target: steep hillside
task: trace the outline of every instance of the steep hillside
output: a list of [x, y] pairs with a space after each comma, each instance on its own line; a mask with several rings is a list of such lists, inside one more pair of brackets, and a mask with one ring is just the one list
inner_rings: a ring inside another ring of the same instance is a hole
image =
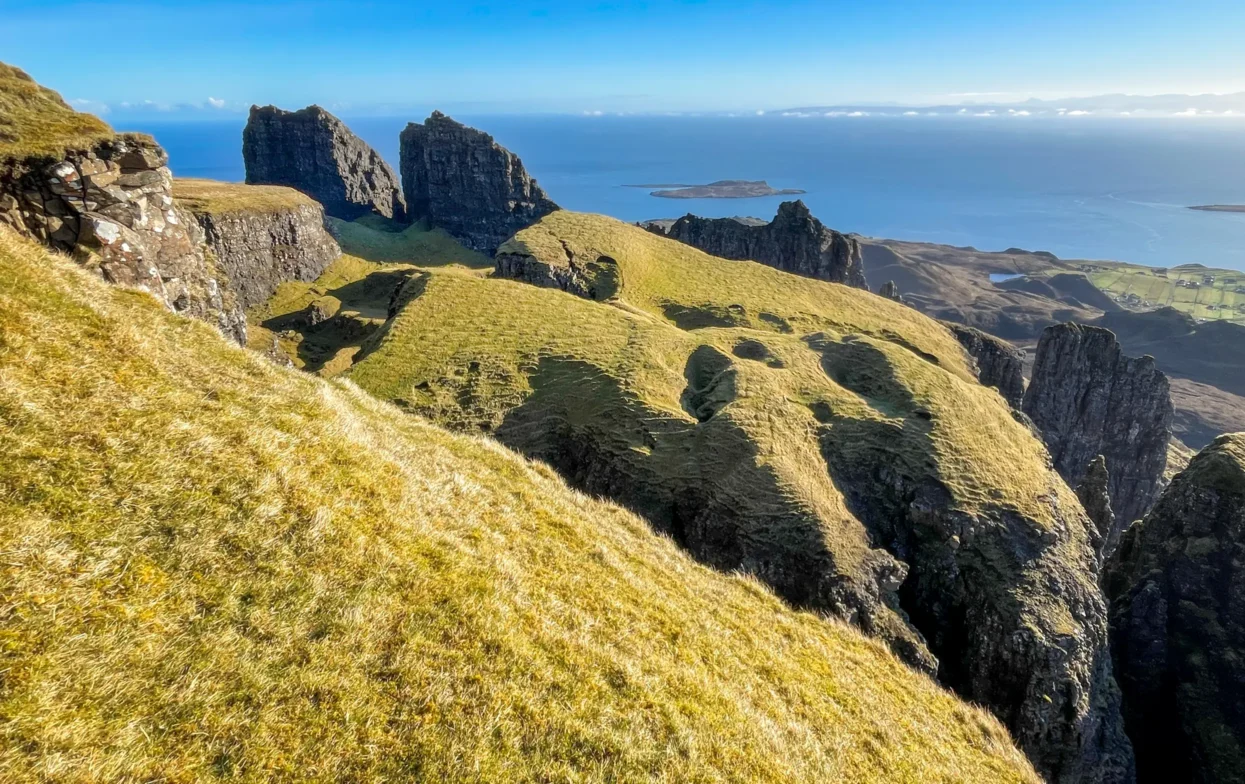
[[1112, 635], [1129, 731], [1136, 742], [1140, 782], [1188, 781], [1207, 784], [1245, 781], [1245, 658], [1245, 558], [1245, 433], [1221, 437], [1200, 453], [1172, 483], [1148, 517], [1127, 533], [1108, 586], [1113, 594]]
[[0, 776], [4, 781], [187, 781], [226, 778], [247, 781], [433, 780], [440, 781], [672, 781], [1037, 782], [996, 721], [957, 700], [845, 626], [789, 610], [755, 582], [699, 567], [631, 514], [573, 493], [546, 470], [479, 439], [454, 436], [380, 404], [352, 387], [284, 370], [224, 342], [211, 328], [171, 314], [147, 294], [108, 286], [0, 227], [0, 540], [3, 589]]
[[410, 410], [463, 429], [493, 431], [502, 442], [547, 461], [579, 487], [631, 506], [709, 565], [756, 574], [791, 602], [838, 615], [883, 638], [916, 667], [937, 666], [940, 679], [1003, 716], [1040, 770], [1056, 781], [1126, 781], [1132, 756], [1122, 735], [1106, 652], [1106, 624], [1087, 519], [1070, 489], [1053, 473], [1043, 447], [996, 392], [979, 385], [959, 341], [945, 328], [909, 308], [852, 288], [794, 276], [751, 262], [726, 261], [607, 217], [555, 211], [499, 248], [494, 280], [445, 270], [413, 275], [394, 304], [398, 314], [349, 376], [362, 387]]

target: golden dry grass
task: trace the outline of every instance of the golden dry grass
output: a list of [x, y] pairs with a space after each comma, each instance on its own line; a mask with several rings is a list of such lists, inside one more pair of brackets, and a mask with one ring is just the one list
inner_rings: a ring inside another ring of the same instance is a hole
[[35, 157], [58, 158], [68, 150], [88, 148], [99, 141], [115, 135], [109, 126], [94, 115], [74, 111], [56, 92], [40, 86], [23, 71], [0, 62], [0, 160]]
[[196, 214], [230, 214], [240, 212], [274, 212], [307, 206], [317, 206], [317, 202], [293, 188], [270, 185], [252, 185], [194, 178], [175, 178], [173, 185], [173, 195], [180, 204]]
[[224, 341], [206, 325], [169, 314], [145, 294], [112, 288], [7, 231], [0, 231], [0, 681], [0, 781], [143, 781], [666, 781], [1037, 782], [997, 722], [900, 665], [880, 647], [841, 625], [789, 610], [754, 582], [701, 568], [631, 514], [569, 491], [552, 473], [484, 440], [455, 436], [380, 404], [354, 387], [280, 369]]

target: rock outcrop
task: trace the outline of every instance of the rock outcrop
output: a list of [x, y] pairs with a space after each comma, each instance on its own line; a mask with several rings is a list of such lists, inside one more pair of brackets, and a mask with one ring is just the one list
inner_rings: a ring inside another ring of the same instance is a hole
[[434, 112], [423, 124], [410, 123], [400, 135], [400, 167], [406, 201], [413, 219], [428, 219], [432, 225], [443, 229], [472, 249], [491, 253], [510, 236], [559, 208], [527, 173], [519, 157], [500, 145], [488, 134], [461, 124], [439, 112]]
[[1023, 369], [1024, 353], [1007, 342], [974, 328], [950, 322], [944, 322], [976, 364], [978, 378], [983, 385], [996, 388], [1014, 409], [1019, 410], [1022, 406], [1025, 390]]
[[372, 213], [401, 222], [406, 220], [406, 204], [397, 178], [392, 169], [376, 151], [352, 133], [342, 121], [322, 108], [314, 105], [297, 111], [285, 111], [273, 106], [251, 108], [249, 121], [242, 135], [247, 184], [272, 184], [292, 187], [319, 201], [328, 215], [350, 221]]
[[1078, 486], [1093, 458], [1103, 455], [1109, 475], [1110, 496], [1118, 526], [1125, 527], [1145, 514], [1160, 494], [1172, 430], [1173, 409], [1167, 379], [1151, 357], [1132, 358], [1124, 356], [1115, 335], [1106, 329], [1068, 323], [1046, 328], [1039, 343], [1023, 409], [1043, 435], [1055, 467], [1070, 485]]
[[1112, 639], [1119, 683], [1123, 691], [1126, 725], [1137, 751], [1138, 781], [1143, 784], [1178, 781], [1199, 784], [1245, 782], [1245, 433], [1220, 437], [1175, 478], [1145, 520], [1127, 531], [1107, 586], [1112, 598]]
[[268, 300], [281, 283], [289, 281], [314, 281], [341, 253], [340, 247], [324, 227], [324, 211], [320, 204], [294, 190], [272, 186], [249, 186], [197, 180], [177, 180], [174, 193], [179, 204], [194, 215], [203, 230], [206, 241], [227, 275], [239, 305], [244, 309]]
[[731, 218], [708, 219], [689, 214], [666, 227], [661, 221], [645, 224], [648, 230], [696, 247], [714, 256], [737, 260], [752, 260], [788, 272], [827, 281], [867, 289], [859, 240], [824, 227], [801, 200], [781, 203], [773, 222], [758, 224]]
[[[203, 234], [195, 220], [174, 203], [167, 153], [148, 136], [136, 134], [113, 134], [97, 121], [100, 130], [86, 140], [72, 139], [58, 147], [49, 147], [46, 138], [36, 138], [37, 152], [24, 154], [20, 126], [5, 139], [7, 152], [0, 149], [0, 221], [74, 258], [110, 282], [147, 290], [175, 311], [207, 321], [238, 342], [245, 343], [245, 319], [230, 290], [228, 280], [204, 244]], [[38, 87], [25, 73], [0, 64], [0, 77], [38, 92], [44, 103], [37, 109], [45, 115], [55, 113], [62, 124], [80, 117], [56, 94]]]
[[1101, 565], [1116, 549], [1121, 532], [1117, 527], [1109, 493], [1109, 474], [1104, 456], [1098, 455], [1088, 466], [1081, 481], [1076, 488], [1076, 494], [1094, 527], [1090, 532]]
[[896, 301], [902, 302], [902, 297], [897, 286], [896, 282], [892, 280], [888, 280], [879, 287], [877, 293], [880, 296]]

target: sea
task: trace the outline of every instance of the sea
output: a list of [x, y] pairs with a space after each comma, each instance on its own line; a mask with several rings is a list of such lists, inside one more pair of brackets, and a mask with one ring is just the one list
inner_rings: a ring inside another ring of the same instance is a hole
[[[1245, 214], [1193, 211], [1190, 205], [1245, 204], [1245, 119], [1206, 119], [885, 117], [464, 115], [455, 119], [487, 131], [517, 154], [553, 199], [565, 208], [607, 214], [630, 222], [683, 215], [772, 217], [783, 197], [675, 200], [650, 196], [650, 188], [628, 187], [648, 183], [701, 184], [723, 179], [767, 180], [774, 188], [797, 188], [814, 214], [833, 229], [875, 237], [930, 242], [992, 250], [1014, 248], [1049, 251], [1063, 258], [1109, 259], [1162, 267], [1190, 263], [1245, 271]], [[150, 132], [168, 149], [175, 175], [240, 181], [245, 177], [240, 143], [244, 117], [196, 122], [145, 118], [113, 123], [118, 129]], [[412, 117], [344, 117], [345, 122], [398, 170], [398, 133]]]

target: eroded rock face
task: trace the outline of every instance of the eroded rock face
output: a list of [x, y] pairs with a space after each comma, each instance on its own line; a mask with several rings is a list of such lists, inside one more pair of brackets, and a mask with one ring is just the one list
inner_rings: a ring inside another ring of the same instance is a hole
[[352, 220], [373, 213], [398, 221], [406, 221], [406, 204], [394, 171], [376, 151], [352, 133], [343, 122], [320, 107], [315, 105], [296, 111], [285, 111], [273, 106], [251, 108], [249, 121], [242, 135], [247, 184], [272, 184], [292, 187], [319, 201], [329, 215], [345, 220]]
[[1091, 531], [1091, 538], [1094, 542], [1100, 562], [1111, 555], [1115, 550], [1122, 532], [1118, 529], [1109, 494], [1109, 474], [1104, 456], [1099, 455], [1089, 465], [1080, 483], [1076, 488], [1076, 493], [1094, 527]]
[[313, 281], [341, 254], [340, 247], [324, 227], [324, 213], [320, 205], [300, 205], [288, 209], [223, 213], [200, 213], [195, 215], [208, 243], [230, 280], [240, 306], [246, 308], [268, 300], [281, 283], [292, 280]]
[[689, 214], [667, 226], [654, 221], [646, 225], [649, 230], [696, 247], [712, 255], [733, 260], [752, 260], [795, 274], [867, 289], [860, 246], [857, 240], [827, 228], [813, 216], [801, 200], [781, 203], [774, 221], [760, 225], [731, 218], [709, 219]]
[[518, 157], [494, 141], [493, 136], [461, 124], [439, 112], [434, 112], [423, 124], [410, 123], [400, 135], [401, 170], [405, 197], [413, 219], [425, 218], [475, 250], [491, 253], [510, 236], [559, 208], [527, 173]]
[[1110, 477], [1109, 487], [1112, 506], [1123, 527], [1145, 515], [1160, 493], [1172, 429], [1173, 410], [1168, 381], [1151, 357], [1132, 358], [1124, 356], [1115, 335], [1106, 329], [1068, 323], [1046, 328], [1038, 345], [1032, 376], [1022, 408], [1042, 433], [1057, 470], [1072, 487], [1079, 484], [1094, 457], [1103, 454]]
[[38, 159], [0, 162], [0, 220], [54, 248], [70, 254], [110, 282], [145, 289], [164, 301], [172, 310], [216, 324], [227, 336], [245, 344], [245, 319], [232, 294], [228, 278], [206, 247], [198, 222], [174, 203], [167, 153], [149, 137], [126, 133], [96, 144], [93, 148], [68, 152], [61, 160]]
[[1023, 370], [1024, 353], [1009, 343], [977, 329], [949, 322], [944, 323], [976, 363], [979, 379], [983, 385], [997, 389], [1014, 409], [1020, 410], [1025, 392]]
[[1220, 437], [1200, 454], [1172, 482], [1148, 516], [1125, 534], [1107, 587], [1112, 596], [1112, 639], [1119, 683], [1123, 691], [1126, 725], [1137, 749], [1138, 782], [1192, 782], [1203, 784], [1245, 781], [1245, 433]]

